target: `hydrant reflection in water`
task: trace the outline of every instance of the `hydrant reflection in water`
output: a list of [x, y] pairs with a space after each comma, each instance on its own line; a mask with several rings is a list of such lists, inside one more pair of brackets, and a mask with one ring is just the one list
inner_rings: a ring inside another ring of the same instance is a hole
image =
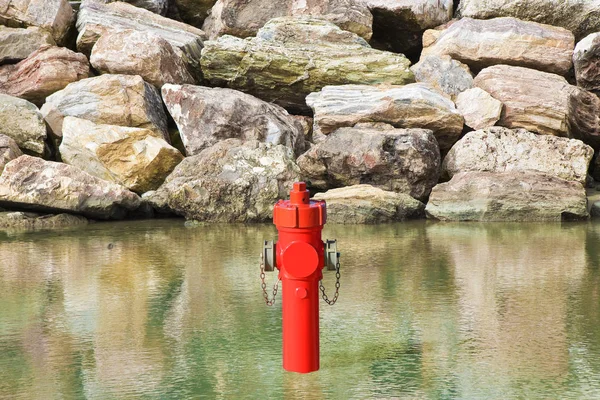
[[[261, 275], [263, 294], [268, 305], [273, 305], [279, 282], [274, 286], [272, 299], [268, 299], [264, 271], [272, 271], [276, 268], [280, 271], [278, 276], [282, 283], [283, 353], [283, 368], [288, 371], [306, 373], [319, 370], [319, 288], [324, 300], [332, 306], [336, 301], [339, 293], [340, 266], [336, 240], [328, 240], [324, 243], [321, 238], [321, 233], [326, 220], [326, 205], [324, 201], [311, 201], [304, 182], [296, 182], [290, 194], [290, 200], [280, 200], [274, 207], [273, 219], [279, 234], [278, 242], [265, 241], [262, 256]], [[323, 279], [322, 271], [325, 266], [330, 270], [336, 271], [336, 287], [334, 296], [331, 300], [326, 296], [324, 286], [319, 282]]]

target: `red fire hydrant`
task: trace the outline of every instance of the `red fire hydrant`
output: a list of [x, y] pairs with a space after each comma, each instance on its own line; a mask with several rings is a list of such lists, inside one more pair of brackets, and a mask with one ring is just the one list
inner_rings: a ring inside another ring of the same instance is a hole
[[[339, 292], [339, 255], [336, 240], [321, 241], [321, 233], [326, 220], [326, 205], [324, 201], [311, 201], [304, 182], [296, 182], [290, 194], [290, 200], [281, 200], [275, 205], [273, 219], [279, 234], [279, 241], [275, 244], [271, 241], [265, 241], [263, 251], [263, 265], [261, 271], [263, 294], [268, 305], [273, 305], [279, 282], [273, 288], [273, 298], [269, 300], [266, 288], [264, 271], [273, 271], [275, 266], [279, 271], [279, 278], [282, 283], [283, 298], [282, 302], [283, 326], [283, 368], [288, 371], [306, 373], [319, 370], [319, 289], [324, 300], [331, 305], [337, 300]], [[330, 300], [326, 297], [324, 286], [318, 282], [323, 278], [322, 270], [326, 265], [329, 270], [336, 270], [336, 288], [334, 297]]]

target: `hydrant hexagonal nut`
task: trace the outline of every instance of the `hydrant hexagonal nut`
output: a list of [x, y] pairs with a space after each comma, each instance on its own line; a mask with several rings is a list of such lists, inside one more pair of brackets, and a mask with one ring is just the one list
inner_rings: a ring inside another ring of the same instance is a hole
[[276, 257], [275, 252], [275, 246], [273, 240], [264, 241], [263, 250], [263, 255], [264, 271], [274, 271], [276, 262], [275, 257]]

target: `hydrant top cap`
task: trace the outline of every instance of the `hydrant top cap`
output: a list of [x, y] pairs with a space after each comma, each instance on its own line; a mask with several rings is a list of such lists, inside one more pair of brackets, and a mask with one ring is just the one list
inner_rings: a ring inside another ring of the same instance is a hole
[[298, 228], [310, 228], [319, 226], [323, 226], [326, 220], [326, 206], [324, 201], [311, 201], [309, 192], [306, 188], [305, 182], [295, 182], [290, 193], [290, 200], [280, 200], [274, 207], [273, 219], [275, 224], [279, 227]]

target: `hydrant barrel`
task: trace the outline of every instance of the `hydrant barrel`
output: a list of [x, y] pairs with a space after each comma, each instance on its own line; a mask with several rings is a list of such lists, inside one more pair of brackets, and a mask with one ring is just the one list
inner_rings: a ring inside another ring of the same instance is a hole
[[276, 263], [282, 283], [283, 343], [283, 368], [289, 371], [305, 373], [319, 370], [319, 290], [318, 283], [322, 278], [322, 272], [324, 265], [324, 245], [321, 238], [321, 234], [326, 218], [325, 202], [319, 201], [310, 201], [309, 194], [304, 183], [295, 183], [289, 201], [279, 201], [274, 207], [274, 222], [278, 230], [279, 235], [276, 247]]

